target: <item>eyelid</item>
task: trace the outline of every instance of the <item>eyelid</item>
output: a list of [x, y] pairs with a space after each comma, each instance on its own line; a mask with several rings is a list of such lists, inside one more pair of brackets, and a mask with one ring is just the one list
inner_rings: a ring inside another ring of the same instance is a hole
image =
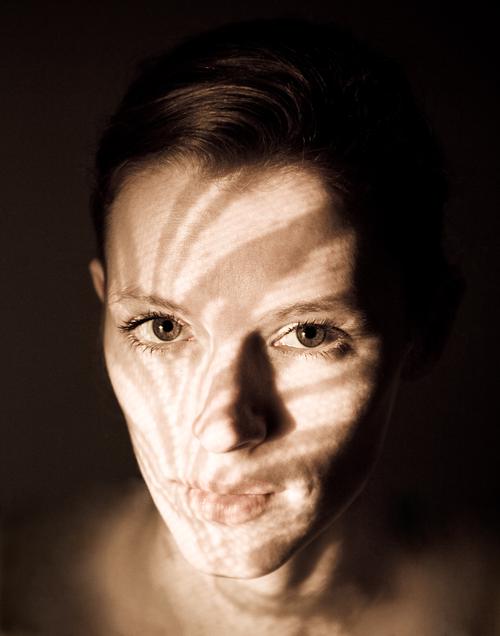
[[[337, 353], [344, 354], [352, 350], [352, 341], [350, 335], [338, 327], [329, 320], [320, 319], [310, 320], [298, 321], [286, 327], [272, 340], [271, 345], [282, 354], [310, 356], [326, 356], [333, 355]], [[287, 345], [278, 343], [289, 334], [295, 330], [300, 326], [319, 326], [327, 330], [330, 334], [334, 334], [338, 336], [329, 342], [323, 343], [315, 347], [301, 346], [297, 340], [297, 346]]]
[[144, 323], [157, 319], [164, 319], [171, 320], [178, 323], [183, 327], [189, 327], [189, 325], [181, 319], [174, 315], [152, 311], [133, 317], [119, 325], [119, 330], [126, 332], [132, 332]]
[[[352, 350], [352, 340], [348, 333], [341, 329], [330, 320], [317, 318], [294, 322], [279, 330], [278, 334], [271, 340], [270, 345], [281, 353], [286, 354], [313, 356], [328, 356], [337, 353], [345, 353]], [[163, 341], [152, 338], [139, 337], [133, 333], [143, 325], [156, 319], [168, 319], [176, 322], [184, 328], [191, 330], [190, 325], [175, 315], [154, 311], [150, 311], [131, 318], [122, 323], [118, 328], [125, 335], [132, 345], [149, 352], [166, 352], [174, 345], [196, 339], [192, 333], [187, 337], [180, 337], [170, 341]], [[289, 334], [296, 330], [298, 326], [319, 326], [327, 330], [328, 334], [334, 334], [338, 336], [329, 342], [322, 343], [315, 347], [300, 346], [299, 341], [296, 347], [289, 345], [278, 345], [279, 341]]]
[[310, 326], [321, 327], [332, 333], [336, 333], [349, 339], [349, 335], [343, 330], [328, 319], [312, 319], [310, 320], [303, 320], [294, 322], [279, 330], [276, 336], [273, 337], [271, 343], [273, 345], [287, 335], [295, 330], [300, 326], [305, 327]]
[[166, 353], [173, 350], [175, 346], [195, 339], [192, 333], [187, 337], [180, 337], [170, 341], [161, 341], [153, 336], [149, 337], [142, 337], [134, 332], [155, 319], [171, 320], [179, 324], [183, 328], [190, 329], [190, 326], [182, 320], [175, 316], [170, 314], [153, 311], [131, 318], [120, 325], [119, 330], [124, 334], [131, 345], [149, 353]]

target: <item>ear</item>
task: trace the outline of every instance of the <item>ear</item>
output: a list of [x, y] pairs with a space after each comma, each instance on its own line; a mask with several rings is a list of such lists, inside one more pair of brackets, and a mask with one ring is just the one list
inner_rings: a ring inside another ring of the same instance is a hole
[[434, 300], [423, 325], [415, 332], [412, 343], [402, 369], [402, 378], [409, 380], [418, 379], [428, 374], [439, 360], [446, 344], [454, 322], [461, 299], [465, 290], [465, 283], [461, 273], [457, 270], [450, 269], [448, 277], [438, 288]]
[[94, 257], [89, 264], [89, 270], [92, 280], [95, 291], [101, 302], [104, 302], [106, 286], [106, 283], [104, 269], [102, 262], [98, 259]]
[[438, 359], [434, 352], [429, 352], [424, 342], [425, 338], [418, 334], [414, 338], [405, 357], [404, 363], [402, 369], [401, 375], [402, 379], [409, 381], [417, 380], [423, 377], [429, 373]]

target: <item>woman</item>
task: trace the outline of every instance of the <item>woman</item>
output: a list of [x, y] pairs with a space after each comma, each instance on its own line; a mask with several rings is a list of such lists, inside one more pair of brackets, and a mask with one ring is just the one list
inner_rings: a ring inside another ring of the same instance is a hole
[[293, 21], [272, 21], [230, 26], [198, 37], [143, 66], [104, 133], [97, 157], [93, 213], [99, 253], [89, 266], [95, 289], [104, 307], [103, 347], [109, 376], [126, 419], [139, 465], [155, 507], [140, 486], [116, 505], [103, 505], [86, 528], [76, 550], [64, 620], [46, 614], [47, 633], [68, 633], [66, 619], [77, 634], [434, 634], [443, 629], [443, 614], [419, 614], [404, 601], [376, 614], [372, 607], [375, 569], [384, 563], [388, 538], [376, 521], [350, 506], [363, 488], [378, 456], [400, 381], [427, 372], [441, 351], [459, 296], [459, 287], [442, 250], [442, 214], [447, 188], [436, 143], [397, 67], [339, 30]]

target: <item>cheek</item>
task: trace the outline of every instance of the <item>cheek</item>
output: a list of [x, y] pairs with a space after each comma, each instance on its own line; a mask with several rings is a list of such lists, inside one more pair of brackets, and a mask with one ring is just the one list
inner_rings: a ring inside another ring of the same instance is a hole
[[116, 396], [124, 414], [137, 458], [145, 476], [151, 475], [152, 481], [161, 481], [162, 476], [169, 475], [175, 467], [181, 464], [185, 448], [184, 438], [188, 431], [185, 426], [176, 426], [178, 422], [188, 423], [190, 406], [185, 397], [192, 374], [190, 361], [186, 356], [178, 355], [174, 359], [140, 350], [125, 341], [121, 334], [116, 331], [109, 321], [105, 331], [104, 347], [107, 370]]
[[319, 447], [328, 437], [330, 447], [340, 444], [358, 424], [369, 410], [379, 388], [379, 358], [376, 354], [377, 345], [373, 344], [369, 351], [336, 360], [308, 359], [299, 359], [286, 365], [279, 373], [278, 389], [287, 409], [296, 423], [296, 429], [305, 433], [312, 439], [317, 440]]
[[391, 386], [380, 383], [379, 357], [373, 354], [376, 350], [375, 344], [370, 353], [367, 348], [364, 354], [337, 362], [298, 362], [288, 366], [279, 383], [279, 388], [287, 409], [296, 426], [283, 448], [284, 457], [283, 465], [296, 470], [297, 480], [309, 481], [310, 489], [318, 491], [319, 500], [326, 502], [333, 512], [353, 497], [365, 481], [378, 454], [390, 411]]

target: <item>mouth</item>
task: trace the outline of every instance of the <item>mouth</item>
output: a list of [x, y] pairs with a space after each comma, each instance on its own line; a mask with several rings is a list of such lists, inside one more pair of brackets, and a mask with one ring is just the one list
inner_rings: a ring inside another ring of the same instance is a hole
[[284, 488], [270, 482], [253, 480], [241, 480], [235, 483], [225, 483], [221, 481], [209, 481], [169, 479], [169, 484], [173, 491], [175, 504], [178, 514], [192, 516], [202, 521], [230, 526], [234, 526], [246, 523], [258, 518], [268, 510], [276, 496], [284, 490]]
[[273, 492], [257, 493], [226, 493], [222, 494], [195, 488], [188, 487], [186, 494], [188, 507], [196, 517], [205, 521], [231, 526], [243, 524], [253, 520], [262, 515], [268, 507], [274, 494]]

